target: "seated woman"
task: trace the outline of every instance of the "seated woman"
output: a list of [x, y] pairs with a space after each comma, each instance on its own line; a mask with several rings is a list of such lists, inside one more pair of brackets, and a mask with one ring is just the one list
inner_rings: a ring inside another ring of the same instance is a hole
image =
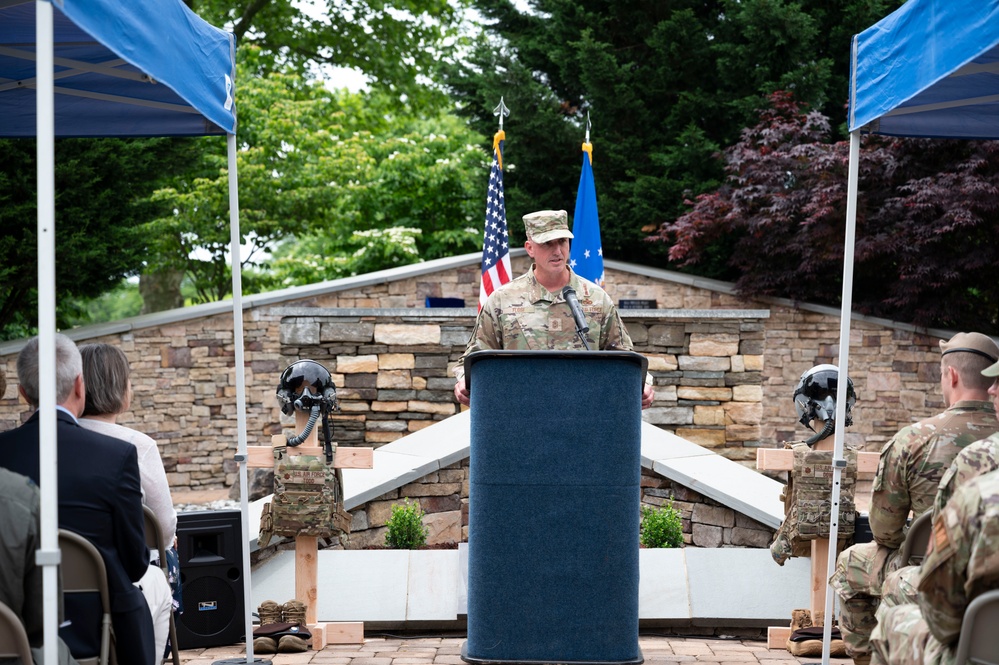
[[[79, 347], [82, 357], [86, 399], [85, 409], [79, 422], [82, 427], [129, 442], [137, 448], [143, 501], [157, 517], [166, 543], [173, 544], [166, 552], [171, 572], [176, 571], [177, 559], [175, 543], [177, 520], [164, 467], [155, 440], [140, 432], [116, 423], [117, 417], [130, 409], [132, 393], [128, 360], [120, 348], [107, 344], [89, 344]], [[173, 592], [159, 565], [152, 565], [139, 584], [150, 607], [156, 636], [156, 654], [165, 654], [169, 630], [170, 613], [179, 606], [179, 574], [171, 575], [176, 579]]]

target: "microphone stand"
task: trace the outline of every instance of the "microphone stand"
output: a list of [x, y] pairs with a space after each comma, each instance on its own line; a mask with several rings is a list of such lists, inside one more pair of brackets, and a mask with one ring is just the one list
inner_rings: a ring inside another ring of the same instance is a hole
[[582, 311], [577, 300], [575, 291], [569, 284], [563, 288], [562, 293], [564, 299], [569, 307], [574, 319], [576, 328], [576, 332], [583, 345], [586, 350], [590, 350], [588, 343], [584, 335], [589, 329]]

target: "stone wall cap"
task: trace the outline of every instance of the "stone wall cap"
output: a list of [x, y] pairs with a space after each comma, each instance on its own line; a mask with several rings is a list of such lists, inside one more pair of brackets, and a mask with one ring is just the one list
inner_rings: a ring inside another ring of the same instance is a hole
[[701, 320], [724, 319], [770, 319], [770, 310], [766, 309], [655, 309], [644, 310], [636, 309], [618, 309], [623, 319], [688, 319]]
[[307, 307], [275, 307], [270, 311], [275, 315], [283, 318], [292, 317], [304, 317], [317, 319], [322, 321], [351, 319], [355, 320], [364, 317], [376, 317], [383, 318], [394, 317], [413, 320], [422, 320], [430, 318], [452, 319], [456, 317], [475, 317], [477, 313], [476, 307], [455, 308], [344, 308]]
[[[275, 307], [270, 311], [275, 315], [281, 317], [306, 317], [320, 320], [368, 317], [397, 317], [418, 320], [433, 318], [476, 317], [477, 307], [455, 308], [351, 308], [303, 307]], [[741, 310], [737, 309], [666, 309], [644, 310], [618, 309], [623, 319], [676, 319], [680, 320], [755, 319], [770, 319], [770, 310], [762, 309]]]

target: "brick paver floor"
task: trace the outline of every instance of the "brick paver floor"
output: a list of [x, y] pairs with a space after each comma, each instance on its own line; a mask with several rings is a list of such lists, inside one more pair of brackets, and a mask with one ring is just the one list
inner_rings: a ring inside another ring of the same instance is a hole
[[[257, 658], [270, 660], [273, 665], [464, 665], [459, 653], [465, 637], [438, 637], [387, 638], [381, 637], [366, 638], [362, 645], [331, 645], [322, 650], [296, 654], [279, 654], [257, 655]], [[821, 662], [821, 657], [799, 658], [782, 649], [767, 649], [764, 641], [716, 638], [642, 636], [639, 641], [646, 665], [663, 665], [681, 663], [709, 663], [723, 665], [795, 665]], [[235, 646], [181, 651], [181, 662], [186, 665], [211, 665], [219, 660], [242, 659], [236, 662], [245, 662], [245, 652], [241, 644]], [[831, 658], [830, 665], [852, 665], [852, 660]]]

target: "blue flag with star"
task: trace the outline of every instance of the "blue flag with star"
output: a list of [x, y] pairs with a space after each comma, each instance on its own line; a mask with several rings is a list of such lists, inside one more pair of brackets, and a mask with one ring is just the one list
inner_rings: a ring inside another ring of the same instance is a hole
[[572, 228], [573, 237], [570, 254], [570, 265], [577, 274], [601, 286], [604, 284], [604, 270], [601, 239], [594, 181], [591, 162], [592, 146], [589, 142], [583, 144], [583, 161]]

